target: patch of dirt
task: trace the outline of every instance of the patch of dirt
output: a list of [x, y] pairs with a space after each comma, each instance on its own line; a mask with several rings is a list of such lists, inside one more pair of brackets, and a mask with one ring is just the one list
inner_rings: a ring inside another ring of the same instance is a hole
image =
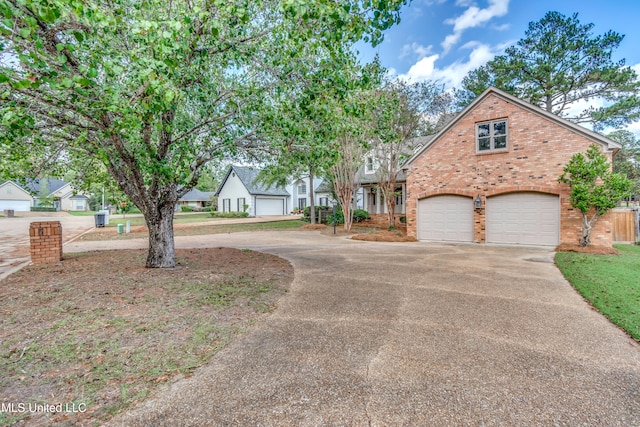
[[323, 230], [327, 228], [327, 226], [323, 224], [306, 224], [301, 227], [302, 230]]
[[620, 253], [618, 250], [612, 247], [590, 245], [585, 247], [578, 245], [565, 243], [560, 245], [556, 247], [556, 252], [572, 252], [592, 254], [609, 255], [619, 255]]
[[[38, 426], [52, 425], [77, 426], [102, 424], [114, 415], [143, 401], [163, 384], [191, 375], [194, 370], [210, 361], [215, 354], [262, 316], [274, 309], [278, 300], [288, 289], [293, 279], [293, 269], [289, 262], [276, 256], [248, 250], [214, 248], [204, 249], [176, 250], [178, 266], [173, 269], [148, 269], [144, 267], [146, 250], [125, 250], [67, 254], [61, 263], [29, 266], [0, 282], [0, 393], [2, 403], [52, 405], [62, 404], [63, 412], [44, 411], [17, 413], [0, 413], [0, 425], [19, 423]], [[74, 407], [85, 412], [66, 412]]]
[[357, 234], [351, 237], [354, 240], [370, 241], [383, 242], [418, 242], [415, 238], [408, 236], [400, 231], [394, 231], [383, 230], [373, 233], [365, 233]]

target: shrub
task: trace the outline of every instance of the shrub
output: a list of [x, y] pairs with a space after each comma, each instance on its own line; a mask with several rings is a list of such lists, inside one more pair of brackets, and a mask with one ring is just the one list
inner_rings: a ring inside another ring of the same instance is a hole
[[186, 205], [182, 205], [181, 208], [181, 212], [193, 212], [193, 207]]
[[401, 223], [406, 223], [406, 216], [400, 216], [400, 218], [399, 218]]
[[31, 208], [30, 206], [30, 211], [35, 212], [55, 212], [58, 210], [54, 207], [38, 206], [32, 206]]
[[[328, 223], [328, 219], [324, 219], [331, 215], [330, 213], [328, 214], [320, 214], [321, 211], [327, 211], [333, 207], [325, 206], [315, 206], [316, 216], [322, 218], [324, 220], [320, 222]], [[310, 219], [310, 206], [306, 206], [303, 212], [303, 221], [306, 222], [311, 222]]]
[[249, 212], [211, 212], [212, 217], [225, 218], [245, 218], [249, 216]]
[[360, 209], [356, 209], [353, 213], [353, 222], [358, 223], [363, 221], [369, 219], [369, 215], [367, 211], [365, 210]]

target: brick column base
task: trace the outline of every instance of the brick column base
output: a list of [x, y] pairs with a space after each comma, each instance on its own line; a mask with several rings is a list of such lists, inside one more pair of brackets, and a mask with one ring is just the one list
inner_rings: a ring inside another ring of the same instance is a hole
[[30, 252], [32, 263], [35, 264], [54, 263], [62, 260], [62, 228], [59, 221], [51, 221], [49, 222], [32, 222], [29, 229], [30, 239]]

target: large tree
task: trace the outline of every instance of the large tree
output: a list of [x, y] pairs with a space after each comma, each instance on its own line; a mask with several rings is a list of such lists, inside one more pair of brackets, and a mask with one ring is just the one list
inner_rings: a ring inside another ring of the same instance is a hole
[[[640, 87], [635, 70], [625, 65], [624, 59], [615, 61], [613, 55], [624, 37], [612, 30], [597, 36], [593, 34], [593, 24], [580, 24], [577, 13], [568, 17], [556, 12], [549, 12], [539, 21], [530, 23], [524, 37], [514, 45], [506, 49], [505, 53], [496, 57], [483, 66], [470, 72], [463, 80], [463, 88], [458, 94], [463, 105], [468, 103], [490, 86], [495, 86], [539, 106], [547, 111], [578, 123], [591, 123], [597, 130], [609, 126], [618, 127], [640, 118], [640, 98], [637, 94]], [[592, 107], [575, 111], [578, 103], [597, 99], [603, 103], [602, 107]]]
[[445, 109], [443, 109], [447, 102], [440, 102], [447, 97], [443, 95], [444, 89], [440, 84], [432, 82], [412, 83], [397, 80], [385, 82], [379, 89], [374, 90], [372, 102], [373, 136], [371, 144], [371, 150], [376, 162], [376, 176], [378, 189], [384, 198], [390, 227], [395, 226], [395, 208], [398, 191], [397, 177], [404, 163], [414, 153], [413, 138], [434, 133]]
[[399, 20], [398, 10], [406, 0], [321, 2], [236, 0], [148, 1], [120, 0], [0, 0], [0, 45], [2, 60], [0, 67], [0, 149], [3, 172], [28, 173], [33, 164], [49, 158], [49, 164], [74, 163], [77, 170], [88, 170], [102, 163], [120, 187], [144, 214], [149, 233], [148, 267], [174, 267], [173, 212], [178, 199], [197, 183], [202, 169], [208, 161], [258, 143], [254, 132], [262, 112], [269, 107], [264, 95], [290, 85], [289, 77], [301, 60], [312, 61], [317, 51], [330, 52], [363, 38], [375, 44], [381, 40], [383, 30]]
[[635, 134], [627, 130], [617, 130], [606, 136], [622, 145], [621, 149], [617, 151], [613, 158], [613, 172], [623, 174], [633, 182], [633, 194], [640, 195], [640, 141]]

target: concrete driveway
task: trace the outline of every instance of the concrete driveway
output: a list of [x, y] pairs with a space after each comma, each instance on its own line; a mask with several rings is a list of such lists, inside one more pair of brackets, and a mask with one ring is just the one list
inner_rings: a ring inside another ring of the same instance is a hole
[[[587, 305], [564, 279], [552, 262], [553, 253], [542, 249], [414, 243], [370, 243], [323, 236], [317, 232], [291, 231], [184, 237], [177, 239], [177, 247], [233, 246], [274, 253], [290, 260], [295, 265], [295, 281], [273, 314], [217, 355], [211, 364], [162, 391], [141, 406], [113, 420], [110, 425], [185, 426], [238, 425], [364, 426], [417, 425], [582, 425], [623, 426], [640, 425], [640, 346]], [[72, 242], [65, 250], [91, 250], [90, 242]], [[120, 241], [129, 247], [146, 247], [146, 241]]]

